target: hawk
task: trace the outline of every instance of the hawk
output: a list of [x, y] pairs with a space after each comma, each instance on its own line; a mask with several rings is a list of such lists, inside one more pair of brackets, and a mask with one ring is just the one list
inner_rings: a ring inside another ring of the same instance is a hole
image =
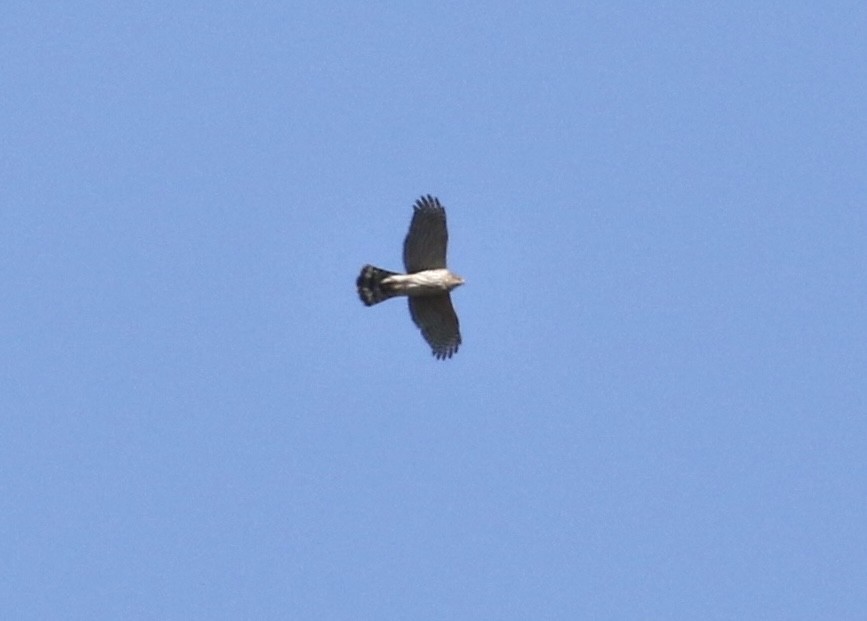
[[401, 274], [369, 265], [364, 265], [356, 282], [359, 298], [368, 307], [395, 296], [407, 296], [410, 314], [437, 359], [451, 358], [458, 350], [461, 340], [458, 318], [453, 307], [449, 291], [465, 283], [461, 277], [449, 271], [446, 266], [447, 231], [445, 210], [437, 198], [427, 195], [415, 201], [413, 216], [403, 247], [403, 261], [407, 273]]

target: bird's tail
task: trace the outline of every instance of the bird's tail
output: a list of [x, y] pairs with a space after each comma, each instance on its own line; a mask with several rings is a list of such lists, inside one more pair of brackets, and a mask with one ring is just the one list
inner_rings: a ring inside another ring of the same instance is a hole
[[369, 265], [364, 265], [356, 282], [359, 296], [362, 302], [367, 306], [371, 306], [399, 294], [394, 289], [387, 284], [382, 284], [384, 279], [396, 273]]

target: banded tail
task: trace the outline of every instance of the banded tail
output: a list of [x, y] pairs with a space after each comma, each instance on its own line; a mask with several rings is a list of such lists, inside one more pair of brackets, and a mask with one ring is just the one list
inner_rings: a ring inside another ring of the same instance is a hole
[[396, 273], [369, 265], [364, 265], [356, 282], [359, 296], [362, 302], [367, 306], [371, 306], [378, 303], [395, 296], [399, 294], [392, 287], [382, 282], [387, 277], [395, 275]]

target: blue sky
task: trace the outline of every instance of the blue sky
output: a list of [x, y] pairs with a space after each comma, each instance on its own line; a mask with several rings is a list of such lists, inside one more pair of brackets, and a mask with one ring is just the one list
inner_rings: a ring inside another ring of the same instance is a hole
[[[867, 619], [867, 248], [867, 10], [859, 3], [455, 3], [13, 2], [0, 15], [0, 343], [0, 617], [11, 619], [836, 619]], [[400, 300], [365, 309], [356, 297], [353, 280], [364, 262], [397, 269], [414, 199], [430, 192], [449, 210], [450, 266], [468, 280], [454, 295], [465, 343], [452, 361], [434, 360]]]

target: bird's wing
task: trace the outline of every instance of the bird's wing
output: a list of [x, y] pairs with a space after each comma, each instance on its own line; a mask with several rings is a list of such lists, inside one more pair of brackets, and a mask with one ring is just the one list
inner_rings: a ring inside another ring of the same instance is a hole
[[433, 355], [439, 359], [449, 358], [457, 352], [462, 341], [459, 329], [459, 321], [448, 293], [442, 295], [409, 297], [409, 308], [413, 321], [421, 331], [424, 338], [431, 347]]
[[408, 273], [412, 273], [432, 269], [446, 268], [446, 254], [448, 237], [445, 210], [437, 198], [428, 195], [418, 199], [414, 205], [414, 212], [409, 231], [405, 239], [403, 255], [404, 264]]

